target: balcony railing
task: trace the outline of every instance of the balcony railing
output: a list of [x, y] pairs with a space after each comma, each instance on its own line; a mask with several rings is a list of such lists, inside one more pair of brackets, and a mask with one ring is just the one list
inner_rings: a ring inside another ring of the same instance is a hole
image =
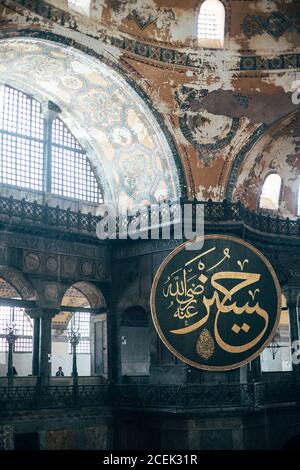
[[[300, 218], [293, 220], [286, 218], [275, 217], [261, 212], [255, 212], [246, 208], [239, 202], [229, 202], [225, 200], [222, 202], [215, 202], [211, 200], [200, 202], [196, 200], [188, 201], [181, 199], [178, 203], [174, 202], [166, 203], [160, 206], [150, 206], [146, 208], [146, 215], [149, 219], [156, 218], [160, 227], [163, 222], [165, 213], [169, 211], [171, 225], [175, 224], [174, 207], [176, 204], [185, 205], [183, 204], [191, 205], [193, 217], [195, 217], [196, 210], [196, 206], [200, 205], [204, 207], [204, 217], [206, 222], [240, 222], [249, 227], [260, 232], [277, 235], [300, 237]], [[29, 202], [24, 199], [19, 200], [12, 197], [4, 197], [0, 196], [0, 220], [4, 222], [28, 224], [43, 227], [75, 232], [84, 232], [92, 235], [96, 235], [96, 229], [98, 222], [103, 218], [91, 214], [62, 209], [59, 207], [52, 207], [47, 204], [43, 205], [36, 202]], [[122, 227], [126, 226], [137, 218], [141, 216], [141, 212], [138, 211], [133, 214], [129, 215], [121, 221], [117, 221], [117, 231]]]
[[33, 386], [0, 387], [0, 410], [23, 410], [92, 407], [141, 408], [172, 410], [202, 410], [211, 408], [223, 409], [234, 408], [253, 409], [262, 406], [280, 403], [300, 403], [300, 383], [292, 382], [280, 382], [268, 383], [260, 382], [245, 384], [192, 385], [181, 386], [173, 385], [80, 385], [76, 387], [60, 385], [47, 387]]

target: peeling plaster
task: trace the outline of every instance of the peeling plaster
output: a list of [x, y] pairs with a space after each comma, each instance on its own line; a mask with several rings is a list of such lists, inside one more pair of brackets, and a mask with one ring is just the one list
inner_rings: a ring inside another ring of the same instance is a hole
[[290, 122], [286, 121], [273, 128], [259, 143], [249, 154], [242, 167], [239, 174], [234, 195], [235, 198], [240, 198], [245, 204], [254, 209], [258, 206], [261, 189], [263, 183], [268, 174], [275, 172], [279, 174], [282, 179], [281, 199], [279, 211], [282, 216], [295, 218], [296, 214], [298, 193], [300, 186], [300, 115], [293, 117]]
[[[298, 78], [298, 73], [287, 65], [284, 70], [263, 68], [244, 71], [240, 70], [241, 56], [240, 49], [243, 56], [274, 57], [299, 51], [298, 36], [294, 33], [283, 34], [278, 40], [264, 33], [247, 39], [239, 26], [246, 14], [264, 15], [282, 8], [287, 15], [287, 5], [293, 2], [256, 1], [246, 2], [228, 1], [231, 12], [230, 30], [226, 37], [224, 50], [206, 50], [196, 46], [197, 6], [195, 2], [188, 1], [184, 4], [178, 1], [170, 6], [170, 2], [161, 0], [103, 1], [93, 0], [91, 8], [92, 14], [90, 19], [79, 14], [74, 15], [74, 19], [63, 26], [41, 18], [35, 13], [19, 8], [22, 16], [6, 9], [7, 28], [34, 28], [51, 31], [56, 34], [69, 38], [115, 62], [126, 66], [139, 86], [150, 92], [151, 99], [158, 111], [165, 116], [168, 128], [172, 132], [183, 155], [187, 155], [193, 172], [193, 183], [201, 188], [206, 197], [211, 193], [214, 198], [221, 198], [226, 181], [235, 158], [261, 122], [271, 124], [296, 108], [291, 102], [292, 82]], [[183, 84], [197, 90], [208, 89], [208, 95], [201, 104], [202, 108], [190, 108], [188, 112], [196, 127], [197, 142], [202, 144], [222, 138], [233, 118], [240, 118], [240, 127], [231, 142], [220, 151], [214, 151], [209, 168], [205, 173], [206, 185], [203, 181], [204, 152], [197, 152], [186, 139], [179, 128], [179, 120], [182, 115], [175, 100], [175, 94]], [[163, 48], [174, 43], [173, 51], [188, 54], [194, 61], [190, 67], [171, 63], [162, 59], [155, 60], [117, 46], [117, 42], [112, 45], [110, 37], [126, 40]], [[152, 9], [157, 12], [157, 19], [143, 29], [133, 19], [130, 12], [135, 8], [140, 16]], [[43, 86], [52, 90], [54, 94], [58, 93], [57, 83], [45, 78]], [[67, 11], [67, 4], [63, 1], [48, 0]], [[252, 150], [249, 155], [256, 160], [259, 152]], [[259, 172], [256, 165], [254, 173], [259, 185]], [[251, 165], [245, 164], [242, 170], [251, 172]], [[249, 187], [258, 191], [259, 187], [252, 182]], [[267, 166], [263, 158], [261, 164], [264, 172]], [[192, 186], [192, 177], [187, 185]], [[63, 96], [67, 103], [69, 97]]]
[[[259, 123], [263, 122], [267, 124], [271, 124], [287, 114], [297, 109], [297, 106], [292, 103], [292, 93], [287, 93], [280, 87], [273, 86], [272, 89], [272, 94], [266, 93], [266, 86], [263, 94], [258, 88], [254, 91], [248, 90], [241, 96], [246, 98], [247, 105], [240, 104], [237, 99], [237, 95], [235, 91], [221, 90], [210, 92], [203, 100], [202, 105], [209, 112], [218, 115], [221, 111], [223, 115], [231, 117], [246, 117], [254, 123]], [[222, 108], [220, 111], [220, 101], [222, 101]], [[276, 106], [273, 105], [276, 101]]]

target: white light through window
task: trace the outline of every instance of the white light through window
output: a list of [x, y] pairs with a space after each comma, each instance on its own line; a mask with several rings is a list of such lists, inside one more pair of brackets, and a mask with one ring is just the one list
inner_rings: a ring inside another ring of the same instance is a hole
[[100, 195], [98, 185], [85, 154], [78, 142], [66, 127], [60, 119], [55, 119], [52, 124], [52, 193], [71, 198], [93, 202], [100, 202]]
[[13, 322], [16, 324], [17, 334], [17, 339], [14, 345], [14, 352], [18, 353], [21, 352], [32, 352], [32, 342], [33, 330], [31, 320], [26, 314], [24, 308], [0, 306], [0, 352], [4, 352], [8, 351], [8, 345], [7, 341], [5, 337], [5, 329], [7, 325]]
[[[85, 152], [76, 139], [67, 128], [61, 119], [57, 118], [52, 122], [44, 119], [40, 103], [32, 97], [7, 85], [0, 85], [0, 183], [21, 188], [37, 191], [47, 191], [63, 197], [95, 203], [103, 202], [98, 182], [92, 170]], [[49, 173], [44, 172], [46, 156]], [[46, 136], [50, 136], [49, 142]]]
[[279, 326], [274, 338], [276, 338], [270, 344], [263, 352], [261, 355], [261, 368], [263, 372], [283, 372], [292, 370], [291, 349], [291, 339], [290, 330], [289, 313], [285, 296], [282, 294], [282, 308]]
[[[90, 313], [86, 312], [75, 312], [71, 318], [68, 324], [68, 332], [71, 332], [72, 328], [79, 331], [81, 336], [80, 341], [75, 351], [80, 354], [90, 354]], [[69, 342], [69, 353], [72, 354], [72, 348]]]
[[88, 16], [90, 16], [90, 5], [91, 1], [89, 0], [68, 0], [68, 5], [70, 9], [75, 11], [81, 14]]
[[44, 151], [43, 147], [44, 131], [44, 123], [41, 111], [41, 107], [39, 103], [30, 97], [19, 91], [7, 86], [0, 86], [0, 182], [5, 184], [18, 186], [23, 188], [43, 191], [43, 167]]
[[225, 15], [225, 10], [224, 6], [221, 1], [217, 0], [206, 0], [201, 5], [199, 14], [198, 19], [198, 45], [203, 47], [216, 48], [223, 48], [224, 44]]
[[265, 180], [262, 190], [259, 207], [262, 208], [277, 211], [279, 206], [279, 201], [281, 186], [281, 177], [277, 174], [270, 174]]

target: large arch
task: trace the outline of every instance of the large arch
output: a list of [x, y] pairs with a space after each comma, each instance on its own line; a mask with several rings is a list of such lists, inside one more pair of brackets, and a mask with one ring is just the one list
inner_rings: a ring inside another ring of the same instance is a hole
[[[66, 288], [62, 297], [60, 312], [53, 317], [52, 322], [52, 375], [55, 375], [60, 365], [63, 369], [64, 375], [71, 375], [72, 367], [72, 358], [71, 349], [68, 340], [68, 335], [73, 327], [79, 328], [81, 339], [77, 349], [78, 371], [79, 375], [89, 375], [93, 374], [104, 375], [107, 373], [107, 342], [106, 309], [106, 300], [100, 289], [92, 283], [84, 281], [80, 281], [74, 283]], [[94, 313], [94, 311], [88, 309], [100, 309], [102, 313]]]
[[20, 296], [22, 300], [26, 300], [35, 301], [38, 297], [37, 293], [32, 285], [25, 277], [20, 271], [12, 267], [0, 265], [0, 277], [6, 281], [17, 291]]
[[266, 178], [269, 174], [276, 173], [281, 177], [282, 183], [279, 208], [279, 214], [285, 217], [295, 218], [297, 215], [297, 204], [299, 185], [300, 162], [299, 155], [299, 148], [300, 136], [299, 132], [300, 120], [300, 113], [297, 111], [286, 116], [271, 127], [265, 132], [237, 166], [231, 171], [234, 176], [234, 183], [232, 186], [232, 193], [227, 193], [227, 197], [232, 196], [233, 200], [241, 200], [243, 204], [254, 210], [258, 208], [263, 185]]
[[138, 87], [132, 88], [119, 72], [97, 59], [73, 48], [47, 40], [36, 38], [23, 37], [16, 39], [1, 39], [0, 57], [1, 61], [1, 83], [7, 83], [33, 95], [41, 101], [50, 100], [56, 103], [62, 110], [61, 117], [87, 152], [93, 168], [103, 187], [105, 202], [111, 202], [117, 207], [124, 206], [131, 207], [154, 202], [162, 197], [173, 200], [182, 196], [182, 174], [179, 168], [175, 145], [170, 135], [157, 119], [158, 115], [154, 115], [148, 106], [149, 101], [140, 96]]

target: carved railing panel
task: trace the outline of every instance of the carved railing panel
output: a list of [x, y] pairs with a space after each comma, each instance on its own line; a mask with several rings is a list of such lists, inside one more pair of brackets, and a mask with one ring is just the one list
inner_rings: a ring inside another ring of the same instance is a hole
[[[28, 223], [51, 227], [63, 230], [70, 230], [76, 232], [86, 232], [95, 236], [97, 224], [102, 218], [99, 216], [95, 216], [90, 213], [86, 214], [79, 211], [75, 212], [69, 209], [65, 210], [58, 207], [51, 207], [46, 204], [42, 205], [35, 202], [29, 202], [24, 199], [20, 200], [0, 196], [0, 219], [3, 221]], [[205, 220], [211, 222], [238, 221], [253, 229], [264, 233], [288, 236], [300, 237], [300, 219], [291, 220], [288, 218], [285, 219], [261, 212], [254, 212], [242, 206], [240, 202], [215, 202], [210, 200], [203, 202], [199, 202], [196, 200], [188, 201], [181, 199], [180, 205], [187, 204], [192, 205], [193, 218], [196, 212], [195, 209], [197, 204], [203, 205]], [[175, 216], [176, 212], [174, 209], [176, 202], [163, 203], [159, 209], [158, 206], [150, 206], [125, 217], [117, 221], [116, 226], [117, 231], [123, 229], [139, 217], [145, 219], [156, 218], [158, 225], [162, 224], [164, 215], [169, 212], [171, 225], [177, 220]]]
[[267, 404], [300, 402], [300, 384], [295, 382], [284, 382], [266, 383], [204, 385], [188, 385], [184, 386], [170, 385], [106, 385], [80, 385], [76, 387], [60, 385], [45, 387], [34, 386], [0, 387], [0, 409], [5, 410], [44, 409], [62, 408], [97, 407], [107, 406], [121, 408], [182, 409], [180, 410], [218, 408], [252, 408]]

